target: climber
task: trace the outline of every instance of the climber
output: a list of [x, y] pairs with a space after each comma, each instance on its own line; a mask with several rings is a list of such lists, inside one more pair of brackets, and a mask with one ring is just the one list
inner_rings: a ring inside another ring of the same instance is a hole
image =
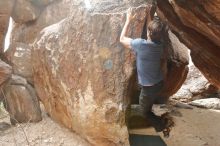
[[155, 129], [158, 132], [165, 130], [168, 121], [164, 120], [160, 117], [155, 115], [151, 110], [153, 105], [158, 99], [158, 94], [163, 86], [164, 75], [161, 66], [161, 61], [163, 54], [163, 44], [161, 38], [163, 32], [164, 26], [162, 22], [158, 19], [153, 19], [154, 14], [156, 7], [152, 5], [148, 7], [147, 30], [147, 40], [140, 38], [133, 39], [126, 36], [130, 22], [136, 17], [131, 15], [132, 9], [128, 9], [127, 15], [127, 19], [126, 21], [120, 37], [120, 42], [127, 48], [131, 49], [135, 53], [136, 57], [136, 61], [138, 77], [138, 81], [141, 86], [141, 92], [139, 98], [139, 103], [144, 113], [151, 124]]

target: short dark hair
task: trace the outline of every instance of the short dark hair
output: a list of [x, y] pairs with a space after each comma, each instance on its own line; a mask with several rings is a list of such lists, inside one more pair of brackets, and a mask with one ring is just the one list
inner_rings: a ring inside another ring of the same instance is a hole
[[155, 18], [157, 19], [154, 19], [149, 23], [148, 28], [147, 26], [149, 32], [149, 36], [152, 41], [157, 41], [155, 42], [161, 41], [162, 36], [163, 32], [164, 26], [163, 22], [159, 19]]

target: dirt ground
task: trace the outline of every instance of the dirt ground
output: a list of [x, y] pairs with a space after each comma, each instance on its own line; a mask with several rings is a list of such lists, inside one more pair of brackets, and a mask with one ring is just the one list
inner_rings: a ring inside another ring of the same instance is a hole
[[[76, 134], [61, 126], [55, 122], [53, 121], [44, 113], [43, 115], [43, 119], [41, 122], [37, 123], [20, 124], [14, 127], [12, 127], [5, 131], [0, 131], [0, 146], [90, 146], [86, 141]], [[0, 113], [0, 117], [4, 117], [5, 118], [0, 118], [0, 122], [4, 122], [11, 123], [9, 122], [9, 118], [7, 115], [1, 114]]]
[[220, 125], [220, 111], [214, 110], [208, 110], [204, 109], [194, 108], [193, 110], [189, 110], [183, 109], [179, 112], [183, 115], [180, 117], [175, 117], [176, 125], [171, 133], [171, 135], [169, 139], [165, 139], [165, 143], [166, 142], [168, 146], [220, 146], [220, 131], [219, 133]]
[[[176, 125], [172, 130], [169, 138], [163, 138], [162, 133], [156, 133], [152, 128], [137, 130], [130, 131], [130, 133], [152, 135], [160, 135], [168, 146], [220, 146], [220, 131], [219, 133], [220, 125], [220, 111], [203, 109], [197, 108], [195, 107], [191, 109], [173, 108], [172, 115], [174, 119]], [[59, 125], [55, 122], [50, 119], [46, 114], [43, 114], [43, 119], [40, 123], [35, 123], [21, 124], [11, 128], [3, 132], [0, 131], [0, 146], [54, 146], [88, 146], [90, 145], [76, 134]], [[4, 114], [1, 114], [0, 122], [9, 122], [8, 116], [4, 117]]]
[[173, 109], [172, 116], [174, 118], [175, 126], [172, 130], [169, 138], [164, 138], [162, 133], [156, 133], [153, 129], [153, 128], [148, 129], [134, 130], [130, 132], [134, 134], [159, 135], [160, 135], [167, 145], [168, 146], [220, 146], [220, 131], [219, 133], [220, 125], [220, 111], [216, 110], [211, 110], [198, 108], [194, 107], [193, 109], [183, 109], [177, 108]]

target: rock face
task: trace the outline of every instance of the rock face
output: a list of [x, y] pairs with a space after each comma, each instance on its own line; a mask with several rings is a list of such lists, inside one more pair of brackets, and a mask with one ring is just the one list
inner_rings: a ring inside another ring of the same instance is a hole
[[200, 107], [204, 108], [213, 109], [218, 109], [219, 111], [220, 107], [220, 99], [218, 98], [209, 98], [207, 99], [201, 99], [193, 101], [189, 103], [191, 105]]
[[1, 60], [0, 61], [0, 85], [1, 85], [7, 80], [11, 77], [12, 71], [12, 70], [11, 66], [10, 66]]
[[161, 95], [165, 100], [165, 101], [171, 96], [177, 92], [180, 88], [185, 80], [187, 76], [188, 70], [189, 70], [187, 64], [188, 66], [189, 61], [188, 50], [177, 38], [173, 33], [169, 31], [168, 34], [169, 39], [168, 40], [167, 46], [168, 50], [167, 65], [167, 77], [164, 83], [164, 87], [163, 87]]
[[7, 32], [8, 27], [9, 19], [11, 12], [13, 4], [13, 0], [1, 0], [0, 3], [0, 52], [2, 52], [3, 51], [4, 41], [5, 36]]
[[[12, 14], [13, 19], [12, 28], [12, 32], [10, 42], [10, 46], [4, 55], [9, 61], [13, 68], [13, 73], [24, 77], [31, 83], [33, 82], [32, 73], [31, 53], [32, 45], [38, 34], [43, 28], [59, 21], [65, 18], [69, 14], [70, 4], [70, 0], [55, 1], [53, 0], [29, 0], [27, 1], [23, 0], [19, 0], [15, 3], [23, 3], [19, 5], [17, 4], [15, 9]], [[41, 10], [41, 13], [37, 12]], [[27, 11], [31, 11], [30, 13]]]
[[[15, 21], [13, 25], [11, 40], [11, 44], [16, 43], [24, 43], [29, 45], [33, 43], [40, 31], [44, 28], [48, 26], [58, 22], [63, 19], [66, 18], [69, 13], [71, 5], [70, 0], [68, 0], [54, 1], [53, 3], [49, 4], [49, 0], [46, 3], [46, 0], [42, 1], [38, 0], [30, 0], [32, 5], [34, 5], [36, 9], [40, 11], [39, 17], [35, 14], [37, 16], [32, 19], [20, 19], [20, 21]], [[20, 11], [16, 13], [18, 15], [15, 17], [24, 17], [25, 13], [26, 12]], [[26, 5], [24, 5], [21, 9], [25, 9], [26, 8], [22, 8]], [[27, 1], [26, 2], [22, 2], [22, 3], [26, 3]]]
[[[11, 66], [10, 66], [1, 60], [0, 61], [0, 86], [1, 88], [3, 84], [10, 78], [12, 74], [12, 70]], [[3, 93], [0, 93], [0, 103], [4, 98], [1, 94]], [[1, 90], [0, 92], [2, 92]]]
[[36, 94], [34, 90], [27, 82], [24, 78], [14, 75], [13, 75], [11, 80], [4, 86], [3, 90], [5, 98], [5, 106], [10, 115], [11, 123], [14, 124], [18, 122], [20, 123], [25, 122], [37, 122], [41, 120], [41, 112], [38, 100]]
[[[89, 13], [85, 10], [80, 10], [79, 8], [75, 8], [73, 16], [64, 20], [45, 29], [40, 35], [40, 39], [35, 42], [32, 61], [34, 70], [34, 81], [36, 89], [49, 114], [58, 121], [80, 134], [93, 144], [98, 146], [125, 145], [129, 145], [127, 128], [125, 124], [125, 110], [128, 103], [126, 103], [129, 76], [131, 76], [133, 67], [133, 62], [131, 58], [132, 54], [128, 49], [125, 53], [123, 48], [119, 42], [119, 37], [123, 24], [120, 22], [125, 20], [123, 13], [108, 14], [106, 13]], [[145, 11], [145, 7], [139, 7], [135, 13], [139, 14], [138, 22], [132, 22], [130, 33], [135, 37], [140, 36], [146, 16]]]
[[193, 65], [191, 65], [189, 69], [189, 72], [186, 80], [183, 85], [180, 89], [172, 98], [180, 100], [186, 102], [191, 101], [193, 100], [202, 98], [219, 97], [218, 92], [219, 94], [218, 88], [217, 88], [208, 82], [208, 81], [198, 69]]
[[[134, 54], [129, 50], [125, 50], [119, 42], [119, 38], [125, 19], [125, 13], [130, 3], [116, 4], [121, 2], [102, 2], [94, 1], [90, 3], [86, 3], [79, 1], [72, 1], [72, 7], [71, 14], [65, 19], [44, 29], [38, 37], [33, 46], [32, 57], [34, 82], [37, 92], [47, 111], [52, 118], [78, 133], [94, 145], [101, 146], [128, 146], [128, 133], [125, 121], [125, 111], [129, 103], [131, 96], [130, 91], [133, 83], [131, 79], [135, 72], [134, 63]], [[174, 42], [170, 43], [173, 47], [169, 46], [168, 69], [168, 79], [166, 83], [166, 88], [162, 94], [167, 97], [178, 90], [186, 77], [187, 71], [188, 58], [183, 48], [174, 46], [179, 43], [173, 38]], [[143, 5], [136, 8], [133, 13], [137, 14], [137, 20], [132, 23], [129, 29], [129, 36], [134, 38], [141, 37], [146, 17], [146, 7]], [[173, 82], [169, 84], [169, 80], [171, 80], [174, 75], [176, 78]]]
[[158, 12], [159, 16], [165, 20], [168, 20], [169, 25], [172, 30], [185, 45], [191, 50], [191, 54], [192, 60], [195, 65], [204, 75], [211, 83], [220, 88], [220, 78], [219, 74], [220, 70], [220, 56], [219, 58], [220, 52], [220, 15], [219, 11], [220, 7], [220, 0], [212, 1], [202, 1], [196, 0], [192, 1], [176, 0], [157, 0], [158, 6], [159, 8]]
[[[129, 146], [128, 133], [125, 121], [125, 112], [132, 96], [131, 92], [134, 85], [133, 79], [135, 76], [135, 63], [134, 54], [129, 50], [125, 50], [119, 42], [119, 38], [125, 19], [125, 13], [127, 8], [131, 6], [136, 7], [133, 12], [137, 14], [137, 18], [131, 25], [129, 29], [129, 35], [134, 38], [141, 37], [146, 19], [146, 4], [146, 0], [141, 0], [129, 1], [125, 0], [119, 1], [104, 1], [96, 0], [92, 1], [58, 0], [15, 0], [14, 8], [12, 14], [14, 21], [11, 39], [11, 45], [6, 56], [12, 64], [14, 73], [26, 78], [31, 83], [34, 77], [34, 85], [40, 98], [51, 117], [74, 131], [78, 133], [94, 145], [101, 146]], [[37, 99], [26, 80], [19, 78], [19, 80], [12, 79], [5, 87], [4, 90], [7, 100], [8, 110], [12, 116], [12, 123], [15, 118], [18, 122], [35, 121], [41, 120]], [[188, 70], [187, 66], [188, 62], [187, 50], [170, 31], [169, 33], [167, 69], [167, 79], [161, 96], [166, 100], [179, 89], [186, 77]], [[30, 56], [30, 49], [32, 52]]]
[[33, 84], [32, 72], [31, 55], [31, 48], [28, 44], [20, 43], [16, 43], [14, 42], [10, 47], [11, 50], [7, 51], [7, 58], [9, 59], [12, 66], [13, 72], [13, 74], [19, 75], [25, 78], [28, 82]]
[[39, 9], [32, 4], [29, 0], [23, 1], [25, 0], [15, 0], [13, 10], [11, 15], [14, 21], [18, 23], [31, 22], [29, 21], [37, 20], [35, 19], [39, 16], [40, 12], [40, 9]]

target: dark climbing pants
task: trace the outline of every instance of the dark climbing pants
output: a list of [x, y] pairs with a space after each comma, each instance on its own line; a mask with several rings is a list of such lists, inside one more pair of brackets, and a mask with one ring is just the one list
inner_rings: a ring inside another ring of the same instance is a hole
[[139, 98], [139, 103], [140, 105], [143, 109], [144, 113], [146, 113], [150, 111], [151, 111], [153, 104], [157, 102], [156, 101], [160, 98], [159, 95], [158, 95], [161, 90], [163, 86], [163, 81], [160, 82], [152, 86], [142, 86], [141, 92]]
[[161, 117], [157, 116], [151, 111], [152, 109], [153, 104], [157, 102], [156, 101], [160, 100], [161, 96], [160, 98], [159, 95], [158, 95], [161, 90], [163, 86], [163, 81], [160, 82], [152, 86], [143, 86], [141, 90], [141, 92], [139, 98], [139, 103], [143, 111], [143, 112], [147, 117], [147, 119], [152, 125], [156, 130], [157, 131], [161, 131], [164, 127], [164, 125], [162, 123]]

